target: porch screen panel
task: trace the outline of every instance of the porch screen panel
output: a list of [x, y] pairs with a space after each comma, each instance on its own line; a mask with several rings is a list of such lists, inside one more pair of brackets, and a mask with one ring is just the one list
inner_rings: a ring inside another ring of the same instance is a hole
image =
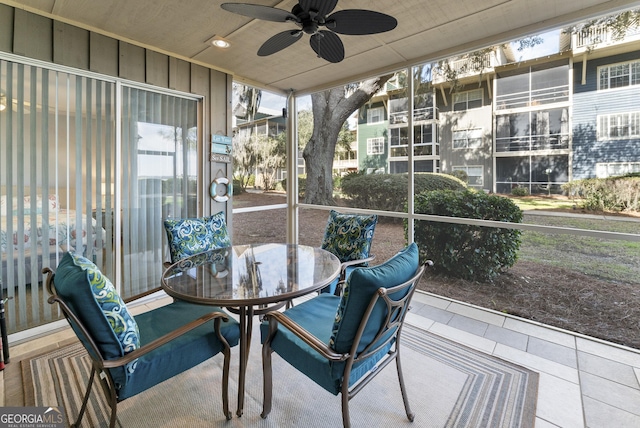
[[114, 140], [114, 100], [113, 83], [88, 78], [34, 66], [0, 60], [0, 250], [2, 257], [0, 272], [6, 304], [6, 317], [9, 334], [21, 331], [59, 319], [62, 315], [47, 302], [48, 295], [43, 285], [42, 267], [55, 269], [65, 251], [73, 251], [90, 259], [109, 277], [113, 277], [114, 269], [112, 227], [105, 228], [107, 217], [104, 213], [111, 211], [112, 203], [111, 193], [102, 192], [101, 183], [109, 182], [113, 174]]
[[122, 293], [127, 297], [158, 287], [163, 269], [163, 262], [168, 260], [166, 236], [162, 222], [167, 217], [183, 218], [197, 216], [197, 137], [197, 100], [150, 92], [135, 88], [123, 87], [122, 117], [122, 198], [123, 270]]

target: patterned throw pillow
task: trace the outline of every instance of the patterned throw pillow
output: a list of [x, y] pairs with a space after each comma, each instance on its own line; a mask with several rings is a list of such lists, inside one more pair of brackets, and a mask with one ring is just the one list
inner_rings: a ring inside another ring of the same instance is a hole
[[224, 214], [222, 211], [209, 217], [197, 218], [173, 219], [165, 219], [164, 224], [168, 239], [171, 258], [173, 263], [190, 256], [203, 252], [219, 248], [230, 246], [231, 244], [226, 225]]
[[332, 253], [338, 257], [341, 262], [356, 260], [369, 257], [370, 248], [374, 232], [378, 219], [378, 215], [366, 215], [344, 214], [331, 210], [324, 236], [322, 244], [322, 248]]
[[[102, 274], [94, 263], [82, 256], [74, 253], [69, 253], [73, 260], [73, 264], [86, 273], [86, 278], [95, 299], [111, 327], [125, 354], [129, 353], [140, 347], [140, 338], [137, 324], [135, 320], [128, 310], [125, 304], [108, 278]], [[127, 370], [132, 373], [135, 368], [135, 364], [130, 364]]]

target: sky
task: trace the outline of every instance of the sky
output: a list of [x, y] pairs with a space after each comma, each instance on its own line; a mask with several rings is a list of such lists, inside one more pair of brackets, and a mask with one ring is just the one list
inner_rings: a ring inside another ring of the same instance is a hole
[[530, 59], [542, 57], [557, 53], [559, 50], [559, 38], [561, 30], [554, 30], [538, 35], [545, 41], [541, 44], [518, 52], [518, 45], [512, 42], [512, 46], [517, 60], [522, 61]]

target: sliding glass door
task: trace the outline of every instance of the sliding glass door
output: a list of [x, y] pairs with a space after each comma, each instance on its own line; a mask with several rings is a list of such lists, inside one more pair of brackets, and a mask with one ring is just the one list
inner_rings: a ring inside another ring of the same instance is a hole
[[92, 260], [126, 297], [158, 287], [166, 252], [166, 239], [163, 228], [163, 218], [197, 215], [198, 209], [196, 185], [198, 179], [197, 142], [202, 140], [198, 125], [198, 99], [134, 88], [114, 81], [0, 59], [0, 275], [2, 295], [6, 298], [6, 318], [9, 333], [15, 333], [60, 319], [61, 314], [48, 303], [41, 271], [43, 267], [55, 268], [66, 251], [75, 251]]
[[137, 294], [159, 286], [164, 261], [168, 259], [166, 237], [163, 227], [163, 220], [168, 217], [194, 217], [197, 213], [197, 182], [198, 172], [197, 143], [200, 139], [197, 124], [197, 101], [128, 87], [123, 87], [122, 112], [122, 249], [123, 271], [122, 291], [125, 296]]

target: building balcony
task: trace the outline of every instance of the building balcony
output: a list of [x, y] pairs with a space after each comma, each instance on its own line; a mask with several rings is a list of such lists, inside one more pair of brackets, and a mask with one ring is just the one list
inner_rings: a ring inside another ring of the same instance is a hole
[[640, 27], [632, 27], [628, 28], [623, 37], [618, 37], [604, 25], [597, 27], [591, 28], [586, 31], [572, 35], [572, 44], [574, 56], [600, 49], [619, 46], [630, 43], [640, 41]]
[[513, 152], [532, 151], [555, 150], [569, 149], [569, 133], [559, 133], [557, 134], [553, 134], [527, 137], [527, 136], [496, 138], [496, 152]]

